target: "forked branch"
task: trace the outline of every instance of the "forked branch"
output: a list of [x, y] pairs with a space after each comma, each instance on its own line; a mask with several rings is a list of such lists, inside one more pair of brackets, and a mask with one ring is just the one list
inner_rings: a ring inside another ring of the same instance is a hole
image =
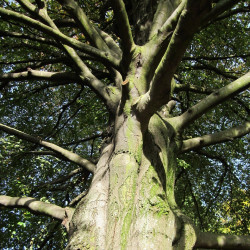
[[[149, 90], [146, 94], [144, 98], [138, 104], [139, 107], [143, 106], [142, 102], [146, 103], [144, 108], [146, 110], [145, 113], [153, 113], [169, 101], [171, 93], [171, 82], [174, 74], [193, 36], [198, 29], [201, 16], [197, 14], [199, 7], [199, 2], [190, 1], [195, 5], [190, 7], [188, 6], [189, 1], [183, 1], [186, 3], [185, 7], [180, 4], [176, 11], [177, 13], [173, 12], [173, 21], [170, 16], [170, 23], [166, 22], [163, 26], [166, 30], [169, 25], [172, 26], [172, 22], [175, 23], [178, 19], [178, 21], [172, 35], [170, 32], [171, 37], [170, 41], [164, 54], [154, 73], [150, 86]], [[182, 11], [180, 15], [177, 10]], [[143, 109], [139, 108], [141, 111], [142, 113]]]
[[185, 4], [185, 1], [174, 1], [174, 3], [171, 1], [160, 0], [158, 5], [154, 18], [152, 26], [149, 37], [149, 39], [152, 39], [154, 35], [162, 36], [160, 35], [162, 32], [166, 33], [173, 29], [173, 28], [178, 20], [178, 18]]

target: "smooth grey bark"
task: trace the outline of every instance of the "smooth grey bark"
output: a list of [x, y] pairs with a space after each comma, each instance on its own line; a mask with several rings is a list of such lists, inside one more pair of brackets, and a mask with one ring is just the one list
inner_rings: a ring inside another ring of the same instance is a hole
[[[0, 197], [0, 205], [10, 208], [15, 207], [19, 207], [26, 208], [33, 212], [34, 213], [38, 213], [53, 217], [59, 220], [63, 220], [66, 216], [65, 211], [65, 209], [53, 204], [47, 203], [41, 201], [37, 201], [36, 199], [29, 197], [13, 197], [2, 195]], [[74, 209], [71, 209], [71, 213], [73, 213]]]
[[222, 235], [210, 233], [204, 233], [200, 232], [198, 235], [197, 240], [194, 248], [216, 249], [239, 249], [248, 250], [250, 247], [250, 240], [249, 236], [226, 235]]

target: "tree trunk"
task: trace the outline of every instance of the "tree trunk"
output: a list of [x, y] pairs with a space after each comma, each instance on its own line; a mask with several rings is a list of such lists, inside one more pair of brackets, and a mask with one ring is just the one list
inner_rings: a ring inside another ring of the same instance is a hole
[[104, 148], [89, 193], [78, 205], [70, 225], [70, 239], [67, 249], [187, 249], [191, 249], [195, 242], [195, 232], [193, 227], [186, 217], [182, 215], [175, 202], [174, 193], [176, 158], [179, 149], [178, 138], [173, 127], [158, 114], [152, 115], [146, 130], [133, 113], [130, 105], [125, 100], [125, 104], [119, 107], [114, 129], [114, 135], [111, 143]]

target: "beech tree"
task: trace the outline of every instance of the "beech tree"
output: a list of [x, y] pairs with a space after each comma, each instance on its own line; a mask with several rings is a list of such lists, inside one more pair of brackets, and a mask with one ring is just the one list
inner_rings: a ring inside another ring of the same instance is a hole
[[250, 129], [248, 100], [250, 83], [249, 62], [249, 45], [247, 39], [249, 5], [247, 1], [227, 0], [145, 0], [107, 0], [103, 1], [93, 0], [2, 0], [0, 4], [0, 39], [1, 141], [0, 147], [1, 167], [1, 221], [2, 247], [59, 248], [74, 249], [186, 249], [200, 248], [225, 249], [250, 249], [248, 212], [249, 204], [247, 161], [247, 134]]

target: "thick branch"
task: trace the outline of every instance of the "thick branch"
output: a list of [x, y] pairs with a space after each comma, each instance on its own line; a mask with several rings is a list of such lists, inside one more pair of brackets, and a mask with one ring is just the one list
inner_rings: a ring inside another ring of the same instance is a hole
[[250, 248], [250, 237], [248, 236], [225, 235], [219, 235], [217, 234], [200, 232], [197, 236], [197, 240], [195, 244], [195, 248], [217, 249], [226, 249], [249, 250]]
[[[181, 1], [178, 7], [176, 6], [175, 5], [175, 10], [173, 12], [169, 17], [163, 24], [160, 28], [158, 32], [158, 36], [161, 37], [164, 35], [166, 36], [167, 33], [173, 30], [176, 25], [183, 10], [185, 6], [186, 2], [187, 1]], [[166, 5], [172, 5], [172, 3], [168, 3], [171, 1], [164, 1]]]
[[[34, 14], [37, 15], [38, 15], [38, 11], [36, 5], [32, 4], [29, 0], [16, 0], [22, 7], [30, 13], [34, 15]], [[42, 6], [43, 9], [46, 6]], [[40, 9], [39, 7], [39, 10], [41, 13]]]
[[133, 47], [134, 47], [134, 43], [132, 35], [131, 27], [130, 26], [129, 21], [126, 10], [123, 0], [111, 0], [114, 11], [115, 18], [117, 22], [117, 24], [119, 28], [119, 34], [121, 38], [123, 47], [124, 47], [124, 51], [129, 52], [130, 52]]
[[[170, 80], [171, 80], [174, 72], [181, 59], [183, 54], [185, 51], [188, 44], [197, 28], [198, 25], [194, 23], [195, 19], [193, 16], [194, 15], [193, 10], [184, 9], [179, 19], [176, 27], [164, 56], [163, 57], [155, 73], [154, 77], [152, 81], [151, 94], [152, 96], [159, 88], [159, 82], [163, 85], [168, 85]], [[167, 92], [169, 88], [165, 86]], [[196, 20], [197, 23], [200, 20]]]
[[118, 56], [120, 59], [122, 56], [122, 52], [120, 48], [110, 35], [105, 32], [97, 27], [95, 27], [97, 31], [108, 46], [111, 50], [115, 52]]
[[[59, 220], [64, 220], [65, 218], [65, 209], [59, 206], [53, 204], [47, 203], [41, 201], [37, 201], [36, 199], [29, 197], [22, 197], [24, 198], [18, 197], [14, 197], [2, 195], [0, 197], [0, 206], [4, 206], [10, 208], [25, 208], [31, 211], [31, 212], [49, 216]], [[74, 211], [73, 208], [72, 211]]]
[[95, 165], [91, 162], [87, 160], [72, 152], [62, 148], [52, 143], [51, 143], [41, 140], [41, 138], [33, 136], [30, 135], [15, 129], [2, 124], [0, 124], [0, 130], [2, 130], [9, 134], [15, 135], [16, 136], [21, 139], [40, 145], [55, 152], [64, 157], [71, 162], [75, 163], [93, 173], [95, 169]]
[[[146, 58], [147, 58], [143, 64], [144, 64], [145, 75], [147, 79], [148, 83], [146, 89], [148, 90], [150, 82], [154, 76], [156, 69], [159, 70], [159, 64], [166, 51], [168, 46], [181, 14], [185, 6], [186, 1], [181, 1], [178, 7], [178, 1], [167, 1], [163, 0], [159, 2], [157, 12], [155, 13], [154, 20], [149, 37], [149, 42], [144, 45], [146, 53], [147, 53]], [[163, 83], [166, 85], [166, 82]], [[167, 18], [167, 20], [164, 19]]]
[[194, 138], [183, 141], [181, 152], [186, 152], [194, 149], [198, 149], [203, 147], [220, 143], [233, 140], [237, 138], [241, 137], [250, 132], [250, 122], [247, 122], [239, 126], [235, 127], [222, 131], [212, 134]]
[[189, 109], [184, 113], [181, 116], [173, 118], [174, 123], [180, 128], [178, 129], [183, 129], [193, 122], [212, 108], [217, 105], [223, 102], [229, 98], [245, 90], [246, 89], [250, 86], [250, 73], [247, 73], [235, 81], [215, 91], [211, 94]]

